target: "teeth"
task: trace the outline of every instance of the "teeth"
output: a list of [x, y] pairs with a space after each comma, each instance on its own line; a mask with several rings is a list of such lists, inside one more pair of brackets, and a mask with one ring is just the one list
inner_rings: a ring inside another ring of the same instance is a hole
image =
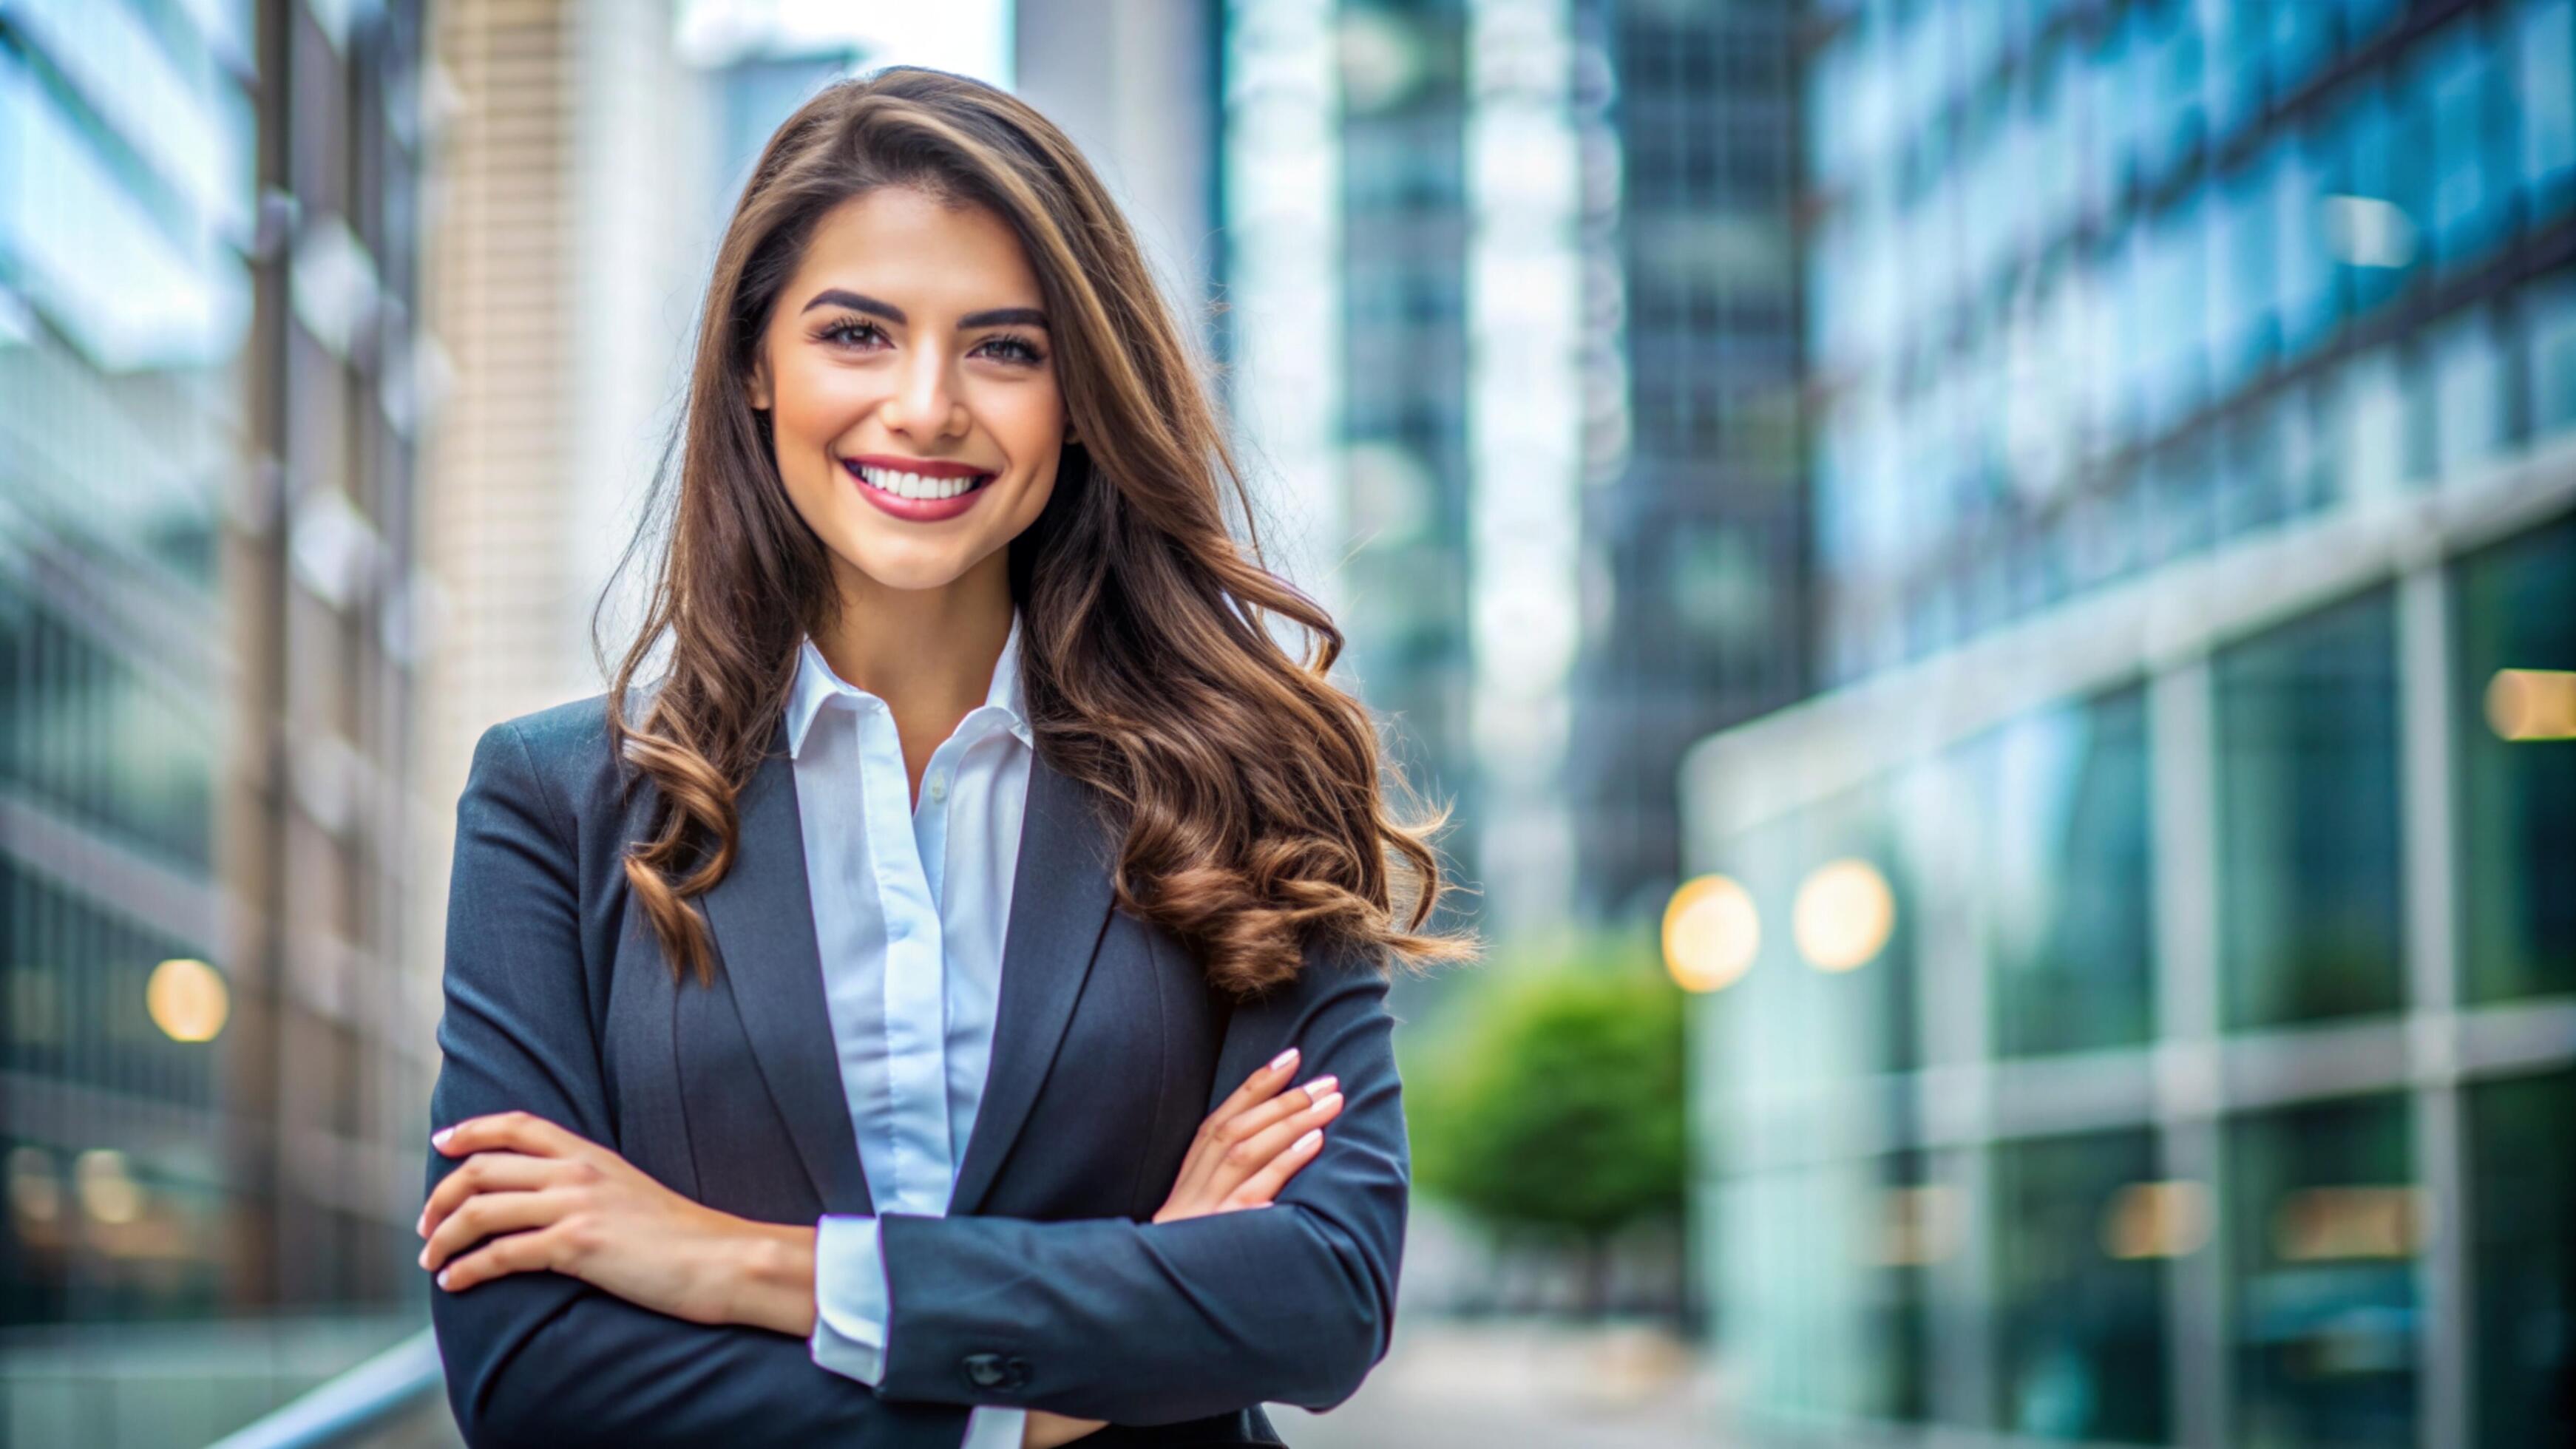
[[868, 485], [907, 499], [942, 499], [955, 497], [967, 491], [979, 481], [978, 477], [969, 476], [936, 478], [907, 472], [859, 465], [858, 472]]

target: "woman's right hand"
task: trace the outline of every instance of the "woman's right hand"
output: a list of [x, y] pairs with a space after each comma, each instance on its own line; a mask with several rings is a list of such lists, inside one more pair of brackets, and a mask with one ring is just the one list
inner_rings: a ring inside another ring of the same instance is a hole
[[[1339, 1113], [1343, 1100], [1334, 1077], [1325, 1075], [1288, 1089], [1300, 1055], [1293, 1047], [1255, 1072], [1204, 1121], [1191, 1145], [1169, 1196], [1151, 1220], [1161, 1223], [1218, 1213], [1270, 1207], [1278, 1190], [1320, 1150], [1323, 1125]], [[1106, 1423], [1031, 1410], [1024, 1426], [1023, 1449], [1058, 1449], [1102, 1427]]]
[[1256, 1071], [1207, 1118], [1194, 1138], [1169, 1195], [1152, 1220], [1158, 1223], [1271, 1205], [1277, 1191], [1321, 1149], [1323, 1126], [1339, 1113], [1343, 1100], [1333, 1076], [1318, 1076], [1292, 1089], [1288, 1085], [1300, 1061], [1294, 1046]]

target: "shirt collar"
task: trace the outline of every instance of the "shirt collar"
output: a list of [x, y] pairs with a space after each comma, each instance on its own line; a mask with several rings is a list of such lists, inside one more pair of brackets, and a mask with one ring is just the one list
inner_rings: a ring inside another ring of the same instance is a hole
[[[838, 702], [850, 705], [879, 698], [841, 679], [825, 659], [810, 634], [800, 644], [798, 667], [786, 706], [790, 755], [800, 756], [813, 722], [825, 706]], [[1033, 746], [1033, 734], [1026, 717], [1020, 679], [1021, 619], [1016, 608], [982, 706], [960, 723], [961, 731], [986, 711], [997, 711], [994, 717], [1025, 745]]]

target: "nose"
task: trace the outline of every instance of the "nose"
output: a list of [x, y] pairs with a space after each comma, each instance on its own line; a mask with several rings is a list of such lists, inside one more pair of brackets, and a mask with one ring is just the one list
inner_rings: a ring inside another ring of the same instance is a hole
[[890, 430], [919, 436], [940, 437], [963, 434], [967, 425], [966, 413], [951, 384], [948, 361], [941, 348], [916, 346], [904, 359], [894, 393], [880, 407], [881, 418]]

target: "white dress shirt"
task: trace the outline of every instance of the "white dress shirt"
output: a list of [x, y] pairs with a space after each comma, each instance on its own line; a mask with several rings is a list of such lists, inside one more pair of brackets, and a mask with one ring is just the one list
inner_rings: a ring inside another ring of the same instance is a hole
[[[996, 1018], [1003, 949], [1033, 748], [1019, 690], [1020, 622], [1016, 612], [983, 703], [932, 753], [915, 808], [896, 724], [885, 701], [838, 678], [810, 637], [804, 642], [786, 713], [813, 916], [841, 1079], [875, 1212], [944, 1215], [983, 1094]], [[817, 1364], [873, 1386], [885, 1367], [888, 1296], [875, 1217], [825, 1216], [818, 1224], [816, 1275], [817, 1323], [809, 1346]], [[1026, 1412], [981, 1405], [973, 1410], [961, 1449], [1018, 1449]]]

